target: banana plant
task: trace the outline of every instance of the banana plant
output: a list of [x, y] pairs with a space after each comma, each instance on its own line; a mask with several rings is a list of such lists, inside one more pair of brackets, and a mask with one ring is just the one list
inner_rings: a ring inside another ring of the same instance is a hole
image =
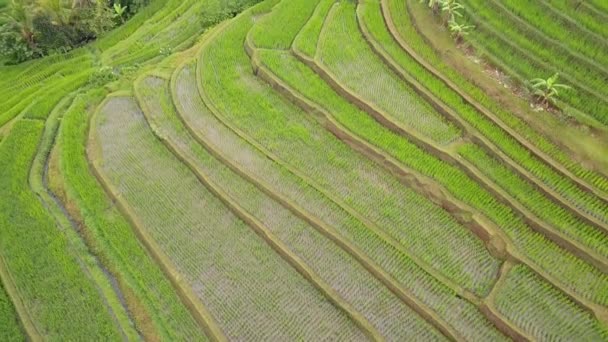
[[453, 18], [448, 22], [448, 26], [451, 33], [456, 39], [459, 43], [463, 38], [463, 37], [469, 34], [471, 30], [476, 26], [472, 25], [469, 25], [465, 23], [461, 23], [457, 22], [455, 18]]
[[124, 14], [126, 11], [128, 6], [123, 6], [119, 3], [114, 3], [113, 8], [115, 12], [115, 15], [113, 16], [120, 18], [121, 22], [125, 23], [124, 22]]
[[559, 77], [559, 73], [555, 73], [554, 75], [546, 79], [537, 78], [530, 80], [530, 83], [533, 91], [533, 95], [540, 99], [542, 105], [546, 106], [550, 103], [554, 104], [556, 99], [559, 95], [559, 89], [573, 89], [569, 86], [564, 84], [556, 83]]
[[462, 13], [459, 11], [464, 10], [464, 6], [460, 3], [455, 0], [443, 0], [441, 6], [441, 10], [446, 13], [447, 13], [448, 17], [448, 20], [455, 20], [457, 16], [458, 17], [462, 17]]

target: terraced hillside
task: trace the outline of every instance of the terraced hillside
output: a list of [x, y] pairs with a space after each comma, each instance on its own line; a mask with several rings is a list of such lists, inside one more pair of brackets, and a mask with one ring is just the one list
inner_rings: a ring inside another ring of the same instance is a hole
[[[263, 0], [215, 26], [200, 25], [201, 14], [219, 3], [213, 0], [155, 0], [116, 30], [77, 50], [11, 66], [0, 66], [0, 193], [0, 340], [303, 341], [415, 340], [492, 341], [608, 341], [608, 102], [606, 70], [608, 9], [601, 0], [575, 4], [568, 1], [463, 0], [466, 18], [477, 28], [457, 44], [430, 10], [417, 0]], [[550, 110], [538, 112], [520, 92], [521, 83], [504, 82], [507, 76], [523, 81], [557, 71], [571, 87]], [[582, 38], [569, 39], [573, 31]]]

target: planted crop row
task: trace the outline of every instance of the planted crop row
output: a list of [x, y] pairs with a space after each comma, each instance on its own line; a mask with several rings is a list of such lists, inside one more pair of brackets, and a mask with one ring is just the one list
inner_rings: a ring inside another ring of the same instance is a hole
[[498, 291], [495, 299], [497, 310], [504, 315], [532, 337], [539, 340], [588, 341], [599, 341], [608, 339], [608, 330], [589, 313], [583, 310], [550, 284], [540, 278], [524, 265], [517, 265], [511, 269], [506, 278], [504, 285]]
[[428, 103], [421, 100], [413, 90], [386, 67], [379, 58], [372, 53], [364, 40], [358, 32], [355, 11], [355, 3], [341, 2], [334, 6], [327, 18], [320, 36], [315, 60], [326, 68], [328, 72], [334, 75], [338, 82], [341, 82], [360, 97], [362, 101], [372, 103], [404, 125], [442, 145], [448, 144], [458, 139], [460, 134], [459, 129], [447, 122]]
[[[522, 138], [515, 140], [511, 134], [495, 124], [472, 106], [463, 103], [461, 97], [443, 82], [435, 77], [407, 54], [402, 51], [391, 38], [384, 25], [378, 2], [367, 2], [360, 10], [360, 19], [372, 38], [381, 43], [387, 54], [400, 66], [418, 81], [432, 91], [440, 99], [454, 109], [458, 114], [511, 158], [545, 185], [554, 190], [573, 205], [588, 214], [606, 220], [608, 210], [603, 202], [582, 188], [562, 172], [557, 172], [555, 168], [548, 165], [530, 152], [530, 148]], [[593, 181], [594, 184], [603, 190], [608, 183], [605, 177], [582, 169], [579, 165], [575, 165], [561, 151], [559, 154], [551, 153], [557, 157], [559, 162], [567, 161], [566, 166], [578, 175]], [[425, 59], [437, 62], [438, 67], [442, 67], [442, 72], [453, 79], [463, 81], [457, 85], [463, 87], [472, 93], [476, 93], [474, 89], [468, 88], [466, 83], [443, 64], [439, 64], [439, 61], [432, 51], [424, 50], [425, 46], [421, 40], [417, 45], [426, 54]], [[538, 138], [538, 144], [546, 151], [558, 151], [556, 147], [541, 138], [536, 133], [527, 139]], [[511, 115], [510, 122], [516, 130], [523, 129], [526, 136], [530, 130], [529, 126], [524, 129], [521, 121], [515, 121]], [[414, 37], [415, 31], [410, 30], [401, 32], [409, 37]], [[395, 7], [392, 12], [398, 12], [402, 8]], [[407, 23], [401, 20], [398, 28]], [[504, 111], [499, 112], [506, 115]]]
[[[479, 210], [498, 225], [507, 234], [519, 251], [539, 265], [546, 271], [567, 285], [568, 289], [583, 297], [598, 303], [606, 303], [608, 299], [608, 288], [605, 283], [605, 274], [578, 259], [551, 243], [543, 236], [532, 231], [506, 206], [498, 202], [478, 184], [474, 182], [462, 172], [422, 151], [402, 137], [396, 135], [381, 126], [373, 119], [344, 101], [326, 84], [309, 69], [287, 54], [275, 53], [268, 51], [259, 51], [259, 57], [266, 66], [297, 91], [322, 106], [351, 132], [383, 150], [401, 163], [434, 179], [461, 201]], [[588, 278], [583, 282], [580, 275], [584, 275]]]
[[592, 8], [599, 12], [603, 14], [608, 15], [608, 4], [607, 4], [602, 0], [589, 0], [588, 3]]
[[99, 103], [106, 92], [100, 90], [96, 90], [78, 96], [63, 117], [61, 131], [57, 138], [58, 154], [59, 159], [56, 166], [51, 165], [49, 173], [51, 184], [59, 182], [63, 188], [56, 192], [72, 215], [79, 218], [83, 234], [87, 242], [104, 263], [117, 278], [120, 286], [123, 291], [127, 305], [144, 337], [155, 336], [170, 339], [198, 340], [205, 337], [186, 308], [181, 302], [174, 289], [139, 241], [130, 225], [114, 206], [90, 171], [85, 151], [85, 144], [90, 113], [87, 109], [89, 105]]
[[410, 339], [416, 336], [422, 336], [426, 339], [438, 339], [441, 335], [401, 301], [349, 254], [340, 248], [305, 221], [301, 219], [252, 184], [234, 173], [211, 155], [192, 138], [175, 113], [166, 81], [152, 77], [148, 77], [136, 85], [138, 96], [157, 135], [167, 137], [168, 143], [176, 148], [177, 153], [191, 161], [196, 170], [225, 192], [228, 201], [233, 201], [254, 217], [272, 234], [289, 249], [285, 252], [296, 255], [308, 266], [340, 296], [365, 318], [383, 336], [388, 339]]
[[[508, 1], [499, 2], [495, 1], [481, 2], [477, 0], [465, 0], [467, 8], [467, 15], [476, 22], [481, 20], [485, 25], [493, 28], [493, 32], [498, 32], [501, 37], [507, 39], [526, 52], [545, 61], [550, 65], [562, 67], [561, 72], [572, 76], [574, 80], [581, 83], [583, 88], [590, 88], [597, 84], [601, 84], [607, 72], [603, 66], [605, 54], [597, 52], [598, 42], [593, 43], [585, 41], [584, 37], [579, 37], [578, 43], [568, 43], [562, 36], [559, 41], [552, 40], [546, 37], [546, 32], [541, 32], [526, 21], [534, 17], [548, 27], [544, 30], [552, 30], [554, 35], [563, 34], [564, 30], [561, 26], [546, 19], [546, 12], [540, 14], [534, 11], [533, 5], [526, 3], [526, 7], [532, 9], [528, 12], [519, 11], [515, 13], [511, 12], [518, 7]], [[584, 48], [579, 47], [579, 50], [596, 50], [589, 52], [593, 55], [588, 58], [564, 45], [570, 44], [585, 44]], [[602, 89], [592, 89], [599, 94], [607, 95], [608, 93]], [[469, 6], [475, 12], [468, 11]], [[526, 17], [521, 19], [518, 14]], [[544, 22], [548, 20], [551, 24]]]
[[[281, 134], [285, 126], [298, 125], [290, 140], [314, 141], [322, 139], [327, 146], [310, 154], [303, 155], [297, 166], [309, 164], [307, 168], [317, 177], [326, 179], [319, 183], [326, 187], [331, 193], [343, 198], [366, 218], [373, 222], [415, 254], [426, 261], [443, 268], [442, 273], [452, 276], [466, 269], [465, 264], [472, 263], [478, 265], [469, 269], [476, 270], [477, 275], [470, 274], [467, 286], [476, 291], [485, 292], [491, 281], [497, 265], [484, 251], [484, 245], [446, 213], [415, 192], [405, 188], [394, 178], [386, 179], [377, 175], [377, 167], [372, 163], [360, 161], [356, 163], [347, 159], [339, 158], [336, 150], [329, 150], [329, 146], [335, 145], [335, 138], [326, 132], [313, 130], [308, 122], [289, 117], [278, 119], [265, 118], [266, 123], [262, 122], [265, 108], [280, 100], [266, 87], [256, 96], [247, 96], [245, 101], [243, 94], [254, 91], [257, 87], [250, 88], [248, 84], [260, 85], [253, 75], [242, 75], [225, 72], [215, 74], [213, 70], [241, 70], [251, 64], [242, 47], [242, 38], [234, 37], [230, 44], [224, 42], [223, 49], [213, 45], [203, 51], [200, 63], [202, 81], [206, 92], [211, 96], [221, 96], [212, 100], [215, 106], [223, 112], [227, 112], [239, 122], [240, 127], [245, 126], [258, 137], [257, 131], [273, 129], [278, 131], [267, 138]], [[453, 242], [453, 249], [439, 249], [433, 246], [443, 244], [445, 240]], [[298, 148], [290, 147], [287, 151], [311, 149], [305, 145]], [[262, 99], [262, 94], [270, 97], [273, 101], [269, 103]], [[317, 154], [325, 155], [328, 161], [319, 161]], [[227, 84], [231, 84], [233, 93], [229, 93], [225, 89]], [[242, 85], [235, 84], [234, 80], [243, 77]], [[229, 104], [234, 107], [229, 111], [223, 109]], [[256, 112], [256, 117], [246, 114], [250, 111]], [[259, 54], [271, 50], [260, 50]], [[344, 153], [345, 145], [340, 149]], [[315, 158], [307, 161], [303, 158]], [[445, 260], [441, 264], [437, 259]]]
[[[256, 46], [263, 48], [283, 49], [286, 50], [291, 47], [293, 39], [312, 14], [320, 0], [312, 0], [308, 1], [295, 1], [291, 2], [285, 1], [281, 1], [273, 8], [271, 12], [263, 17], [251, 30], [250, 35]], [[278, 19], [282, 23], [280, 31], [273, 26]]]
[[[129, 98], [113, 98], [101, 107], [98, 118], [94, 122], [96, 133], [92, 135], [99, 148], [99, 166], [110, 182], [128, 205], [140, 223], [175, 265], [176, 269], [216, 319], [229, 339], [281, 340], [302, 339], [317, 339], [323, 336], [331, 336], [344, 339], [362, 339], [361, 332], [352, 321], [330, 303], [287, 264], [248, 227], [234, 215], [202, 185], [186, 166], [182, 164], [154, 137], [137, 105]], [[294, 311], [293, 307], [308, 309]]]
[[466, 38], [481, 50], [484, 57], [489, 58], [492, 63], [512, 74], [514, 71], [522, 84], [527, 80], [544, 75], [550, 75], [557, 71], [561, 72], [562, 80], [573, 87], [560, 93], [562, 99], [569, 104], [604, 124], [608, 123], [608, 116], [601, 110], [606, 104], [606, 92], [602, 85], [604, 81], [596, 71], [585, 67], [572, 58], [559, 51], [555, 51], [536, 42], [530, 40], [515, 29], [516, 25], [507, 21], [504, 16], [497, 16], [496, 11], [490, 9], [486, 6], [467, 2], [467, 16], [476, 26], [475, 32]]
[[102, 57], [104, 64], [112, 65], [117, 57], [123, 57], [132, 53], [136, 53], [143, 48], [146, 43], [156, 36], [159, 31], [171, 25], [174, 21], [185, 13], [193, 4], [193, 0], [183, 1], [172, 0], [165, 3], [163, 7], [138, 26], [136, 30], [127, 36], [123, 36], [112, 45], [103, 50]]
[[0, 224], [3, 228], [0, 232], [0, 247], [1, 255], [20, 297], [39, 333], [44, 339], [70, 339], [74, 340], [97, 339], [121, 339], [121, 334], [93, 283], [80, 264], [64, 233], [55, 226], [54, 221], [42, 206], [37, 197], [29, 190], [28, 181], [29, 169], [36, 150], [43, 126], [42, 122], [35, 120], [20, 120], [13, 127], [10, 134], [0, 145], [0, 188], [4, 197], [12, 200], [0, 202]]
[[[461, 92], [462, 96], [469, 96], [469, 102], [476, 103], [478, 108], [487, 108], [495, 117], [486, 116], [498, 126], [506, 130], [510, 129], [509, 134], [521, 143], [526, 143], [533, 154], [540, 156], [546, 153], [546, 157], [540, 158], [562, 165], [572, 174], [604, 192], [608, 191], [608, 179], [599, 173], [586, 169], [566, 155], [559, 147], [537, 132], [522, 120], [504, 110], [484, 92], [442, 61], [440, 57], [424, 40], [416, 30], [410, 18], [411, 12], [404, 1], [388, 0], [381, 0], [382, 6], [381, 10], [371, 10], [379, 6], [376, 1], [367, 2], [362, 8], [369, 7], [370, 11], [362, 11], [371, 14], [375, 19], [365, 21], [371, 32], [375, 31], [374, 27], [378, 28], [378, 33], [383, 26], [383, 19], [387, 21], [392, 33], [400, 44], [404, 44], [417, 54], [419, 60], [423, 58], [425, 63], [424, 68], [441, 78], [444, 84], [451, 83], [451, 88], [455, 91]], [[387, 35], [383, 34], [375, 37], [385, 37], [379, 40], [395, 60], [408, 66], [406, 70], [420, 70], [420, 66], [416, 67], [417, 63], [411, 64], [411, 59], [404, 54], [399, 58], [398, 48], [394, 49], [394, 43], [390, 44], [391, 39], [387, 39]], [[420, 82], [424, 79], [424, 73], [414, 73]], [[437, 91], [438, 96], [444, 95], [445, 91]], [[381, 18], [377, 11], [383, 12], [385, 18]], [[457, 110], [462, 113], [467, 111]], [[407, 36], [407, 40], [402, 38]], [[475, 126], [474, 122], [469, 121]]]
[[[359, 61], [363, 60], [366, 62], [362, 65], [357, 65], [357, 62], [353, 62], [354, 66], [343, 67], [344, 63], [330, 71], [326, 71], [321, 67], [317, 66], [316, 72], [322, 72], [324, 78], [333, 77], [330, 73], [336, 70], [338, 80], [334, 82], [340, 82], [350, 77], [346, 75], [356, 75], [358, 72], [360, 76], [358, 81], [360, 82], [365, 79], [373, 79], [375, 75], [379, 75], [375, 77], [382, 77], [383, 74], [381, 70], [376, 70], [371, 73], [366, 73], [366, 66], [382, 63], [380, 61], [372, 59], [365, 61], [364, 55], [369, 55], [372, 51], [366, 50], [366, 46], [364, 46], [350, 56], [353, 58], [345, 57], [337, 58], [335, 59], [346, 63], [349, 61]], [[356, 37], [351, 33], [357, 31], [354, 13], [354, 7], [346, 5], [333, 8], [341, 8], [350, 7], [351, 13], [347, 10], [331, 15], [326, 20], [326, 26], [331, 25], [332, 22], [336, 22], [335, 25], [339, 28], [334, 31], [328, 28], [323, 31], [328, 36], [335, 37], [337, 42], [343, 43], [347, 42], [346, 46], [366, 45], [364, 41], [358, 42], [361, 44], [354, 43], [352, 37]], [[358, 104], [359, 107], [368, 108], [372, 111], [377, 112], [376, 116], [381, 116], [383, 120], [389, 120], [396, 115], [391, 115], [394, 111], [389, 114], [385, 114], [378, 112], [374, 107], [379, 106], [381, 96], [377, 96], [369, 102], [363, 102], [364, 100], [359, 98], [360, 94], [356, 93], [348, 96], [351, 101]], [[445, 151], [440, 148], [437, 148], [435, 144], [431, 142], [423, 142], [421, 144], [423, 148], [428, 148], [433, 151], [440, 153], [439, 157], [447, 157], [454, 163], [459, 163], [466, 170], [470, 170], [473, 172], [477, 172], [476, 168], [470, 164], [458, 162], [458, 159], [453, 156], [451, 152]], [[592, 239], [601, 240], [603, 237], [603, 233], [592, 226], [586, 225], [586, 231], [577, 233], [585, 239]], [[541, 213], [541, 218], [550, 217], [554, 215], [548, 211], [543, 210]], [[318, 53], [316, 54], [323, 56], [324, 49], [323, 44], [320, 44]], [[327, 50], [333, 51], [335, 55], [342, 55], [335, 52], [339, 50], [335, 43], [333, 48]], [[345, 29], [343, 31], [349, 33], [342, 36], [338, 32], [340, 27]], [[593, 208], [594, 212], [604, 208], [604, 207], [598, 204], [597, 208]], [[491, 180], [486, 180], [489, 187], [495, 187]], [[392, 126], [400, 124], [403, 120], [399, 120], [396, 124], [392, 122], [387, 124]], [[407, 128], [403, 128], [400, 125], [399, 128], [395, 128], [399, 133], [403, 130], [407, 130]], [[345, 74], [338, 71], [340, 69], [349, 69]], [[510, 192], [512, 192], [511, 188], [505, 187], [504, 189]], [[390, 74], [390, 71], [386, 70], [385, 69], [384, 74]], [[338, 84], [337, 87], [339, 92], [342, 86]], [[344, 22], [345, 21], [350, 22], [350, 27]], [[409, 136], [411, 133], [407, 131], [406, 136]], [[386, 94], [388, 92], [385, 91], [380, 93]], [[345, 51], [348, 49], [341, 49], [341, 51]], [[398, 93], [396, 97], [403, 94]], [[383, 83], [385, 84], [390, 83], [385, 81]], [[361, 90], [365, 95], [366, 91]], [[336, 85], [331, 87], [336, 89]], [[545, 203], [549, 200], [545, 198]], [[605, 207], [606, 211], [608, 211], [608, 207]], [[599, 243], [600, 247], [604, 243]], [[320, 43], [323, 42], [322, 36]], [[345, 82], [351, 84], [348, 80]], [[556, 174], [554, 178], [558, 178]], [[575, 220], [574, 216], [570, 216]], [[565, 228], [560, 226], [560, 229]], [[598, 244], [594, 247], [597, 248]], [[418, 101], [422, 101], [419, 98]], [[405, 107], [404, 110], [408, 110]]]
[[[332, 7], [336, 4], [336, 0], [321, 0], [310, 18], [297, 34], [292, 44], [291, 48], [296, 51], [312, 58], [314, 57], [316, 52], [318, 39], [322, 29], [324, 21]], [[310, 39], [310, 37], [315, 37], [315, 39]]]
[[[327, 179], [320, 173], [314, 174], [314, 180], [289, 166], [287, 162], [253, 142], [250, 137], [240, 136], [223, 124], [207, 109], [198, 96], [196, 82], [193, 71], [186, 67], [175, 76], [173, 89], [175, 102], [182, 118], [190, 127], [199, 140], [225, 158], [225, 162], [240, 170], [256, 182], [264, 184], [266, 188], [294, 202], [313, 216], [317, 217], [334, 228], [342, 238], [359, 249], [417, 298], [451, 324], [460, 334], [480, 338], [497, 338], [491, 326], [471, 304], [455, 296], [455, 292], [438, 281], [430, 274], [424, 271], [432, 267], [425, 264], [425, 270], [419, 268], [420, 260], [413, 261], [400, 247], [398, 242], [387, 242], [379, 228], [370, 223], [362, 224], [363, 216], [344, 202], [349, 199], [340, 195], [331, 193], [317, 182]], [[272, 134], [273, 127], [267, 127], [266, 122], [286, 122], [284, 116], [291, 116], [286, 126], [291, 131], [311, 130], [315, 133], [323, 128], [310, 125], [297, 109], [281, 102], [272, 91], [254, 92], [249, 90], [264, 86], [250, 76], [236, 79], [224, 86], [236, 92], [235, 85], [249, 84], [239, 94], [238, 101], [233, 100], [226, 109], [226, 114], [245, 110], [240, 101], [250, 104], [257, 103], [261, 107], [252, 107], [258, 113], [267, 113], [261, 124], [245, 123], [246, 127], [252, 127], [259, 136], [272, 137], [273, 150], [280, 151], [283, 157], [290, 157], [290, 151], [297, 150], [301, 153], [318, 156], [314, 149], [303, 147], [296, 136], [288, 138], [283, 134]], [[324, 139], [318, 146], [340, 148], [339, 157], [345, 161], [352, 158], [361, 163], [366, 163], [365, 159], [359, 159], [348, 150], [336, 145], [336, 141]], [[466, 270], [449, 275], [458, 277], [467, 276]], [[322, 159], [314, 163], [318, 165], [330, 162]], [[455, 307], [461, 307], [462, 315], [456, 314]], [[243, 138], [255, 145], [247, 144]]]
[[15, 309], [1, 282], [0, 283], [0, 340], [10, 342], [16, 342], [25, 341], [26, 339], [23, 329], [20, 325], [19, 318]]
[[[529, 25], [535, 28], [551, 40], [547, 42], [556, 42], [567, 47], [568, 51], [574, 51], [586, 57], [591, 60], [588, 64], [592, 64], [594, 61], [598, 65], [597, 69], [605, 74], [605, 68], [608, 61], [607, 45], [605, 40], [599, 39], [583, 30], [560, 17], [549, 11], [539, 2], [527, 0], [517, 2], [512, 0], [500, 1], [502, 8], [508, 9], [511, 13], [523, 19]], [[572, 39], [573, 34], [576, 35], [576, 39]], [[582, 56], [581, 60], [586, 60]]]
[[38, 144], [38, 149], [31, 166], [28, 182], [32, 190], [55, 223], [58, 230], [65, 234], [70, 249], [75, 256], [84, 273], [90, 278], [110, 311], [112, 316], [125, 338], [131, 340], [139, 339], [139, 335], [133, 326], [133, 322], [121, 300], [122, 296], [121, 290], [114, 286], [113, 279], [103, 267], [99, 259], [93, 255], [77, 231], [78, 227], [51, 193], [48, 187], [45, 174], [51, 149], [55, 139], [62, 115], [73, 100], [73, 96], [65, 96], [52, 111], [46, 120], [42, 136]]
[[[199, 24], [200, 14], [204, 8], [209, 6], [209, 1], [197, 1], [190, 4], [183, 12], [173, 13], [167, 16], [172, 20], [167, 23], [161, 22], [152, 27], [149, 35], [139, 38], [133, 42], [133, 38], [129, 38], [132, 42], [128, 49], [116, 52], [116, 54], [104, 57], [111, 61], [113, 65], [119, 65], [139, 63], [160, 55], [172, 53], [172, 49], [182, 44], [187, 44], [197, 39], [200, 33], [205, 27]], [[189, 3], [185, 0], [184, 4]]]
[[551, 11], [553, 15], [561, 16], [562, 20], [566, 21], [568, 25], [578, 26], [579, 30], [586, 30], [588, 34], [593, 35], [599, 39], [608, 37], [608, 27], [605, 26], [599, 18], [587, 9], [586, 6], [577, 5], [567, 0], [543, 0], [542, 3], [547, 9]]
[[608, 238], [604, 232], [581, 221], [570, 212], [553, 202], [537, 190], [531, 182], [520, 177], [507, 168], [476, 145], [466, 144], [458, 147], [458, 154], [484, 172], [489, 178], [516, 198], [522, 204], [540, 218], [571, 239], [580, 243], [605, 257], [608, 255]]
[[27, 118], [38, 119], [42, 119], [46, 118], [54, 106], [60, 101], [62, 97], [84, 85], [88, 80], [93, 69], [85, 69], [78, 73], [65, 78], [58, 78], [49, 80], [48, 86], [34, 87], [30, 94], [24, 94], [14, 97], [15, 101], [7, 101], [15, 104], [2, 112], [0, 112], [0, 126], [22, 114]]
[[[596, 250], [600, 251], [600, 254], [606, 255], [602, 246], [607, 245], [607, 241], [603, 241], [605, 238], [604, 232], [593, 226], [582, 222], [570, 212], [555, 204], [533, 187], [528, 185], [527, 190], [531, 190], [536, 197], [543, 200], [539, 202], [534, 202], [533, 211], [541, 218], [555, 226], [558, 230], [567, 231], [569, 236], [581, 242], [586, 243]], [[452, 164], [457, 163], [465, 170], [469, 170], [477, 174], [479, 169], [494, 178], [496, 172], [492, 170], [492, 163], [478, 163], [475, 165], [458, 160], [460, 159], [450, 151], [436, 150], [440, 157], [446, 157], [451, 160]], [[514, 195], [517, 199], [525, 201], [527, 203], [531, 203], [526, 196], [522, 196], [521, 187], [517, 187], [505, 186], [504, 178], [497, 182], [495, 179], [480, 179], [484, 182], [493, 190], [496, 186], [494, 183], [502, 184], [504, 190]], [[349, 36], [340, 37], [339, 41], [344, 42], [348, 42], [348, 46], [355, 45], [348, 39], [354, 35], [351, 33], [357, 29], [348, 29]], [[512, 171], [503, 167], [502, 171], [507, 172], [511, 181], [517, 178], [521, 183], [522, 178]], [[338, 18], [337, 14], [326, 20], [327, 25]], [[556, 208], [562, 214], [561, 220], [554, 217]], [[513, 199], [507, 195], [508, 200], [515, 203], [515, 208], [519, 209], [520, 205]], [[533, 220], [539, 221], [524, 209], [523, 213], [529, 217], [533, 217]], [[471, 146], [468, 150], [474, 149], [482, 153], [478, 148], [473, 148], [471, 143], [464, 146]], [[594, 211], [601, 211], [603, 205], [596, 208], [590, 208]], [[422, 142], [423, 148], [432, 143]], [[366, 53], [362, 50], [356, 56], [361, 56]], [[373, 108], [374, 103], [365, 106]], [[564, 239], [559, 239], [559, 243], [563, 243]], [[342, 17], [349, 15], [346, 11]], [[582, 249], [586, 251], [586, 247], [583, 246]], [[360, 94], [356, 94], [349, 97], [357, 96]], [[353, 25], [356, 25], [353, 18]], [[569, 220], [564, 220], [566, 216]], [[354, 101], [360, 101], [358, 98]], [[437, 149], [432, 147], [431, 150]]]

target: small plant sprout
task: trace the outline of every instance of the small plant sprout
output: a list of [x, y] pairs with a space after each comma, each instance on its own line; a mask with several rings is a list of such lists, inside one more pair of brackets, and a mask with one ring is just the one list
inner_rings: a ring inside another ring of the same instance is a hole
[[559, 73], [555, 73], [555, 74], [547, 79], [537, 78], [530, 80], [531, 88], [532, 86], [533, 95], [537, 97], [540, 101], [541, 105], [546, 106], [550, 103], [554, 104], [556, 99], [559, 95], [559, 89], [572, 89], [568, 85], [557, 83], [559, 77]]
[[114, 17], [116, 17], [120, 18], [121, 22], [125, 23], [124, 22], [124, 13], [125, 13], [128, 6], [123, 6], [119, 3], [114, 3], [113, 8], [115, 12]]

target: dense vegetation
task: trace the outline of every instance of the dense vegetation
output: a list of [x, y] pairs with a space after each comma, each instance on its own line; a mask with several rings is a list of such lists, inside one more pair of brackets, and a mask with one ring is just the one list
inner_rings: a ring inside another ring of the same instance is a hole
[[[0, 0], [0, 86], [6, 99], [0, 104], [0, 195], [0, 243], [0, 341], [53, 340], [289, 341], [294, 340], [604, 341], [608, 339], [608, 135], [606, 125], [605, 48], [607, 8], [600, 2], [477, 0], [130, 0]], [[567, 39], [573, 30], [581, 39]]]

